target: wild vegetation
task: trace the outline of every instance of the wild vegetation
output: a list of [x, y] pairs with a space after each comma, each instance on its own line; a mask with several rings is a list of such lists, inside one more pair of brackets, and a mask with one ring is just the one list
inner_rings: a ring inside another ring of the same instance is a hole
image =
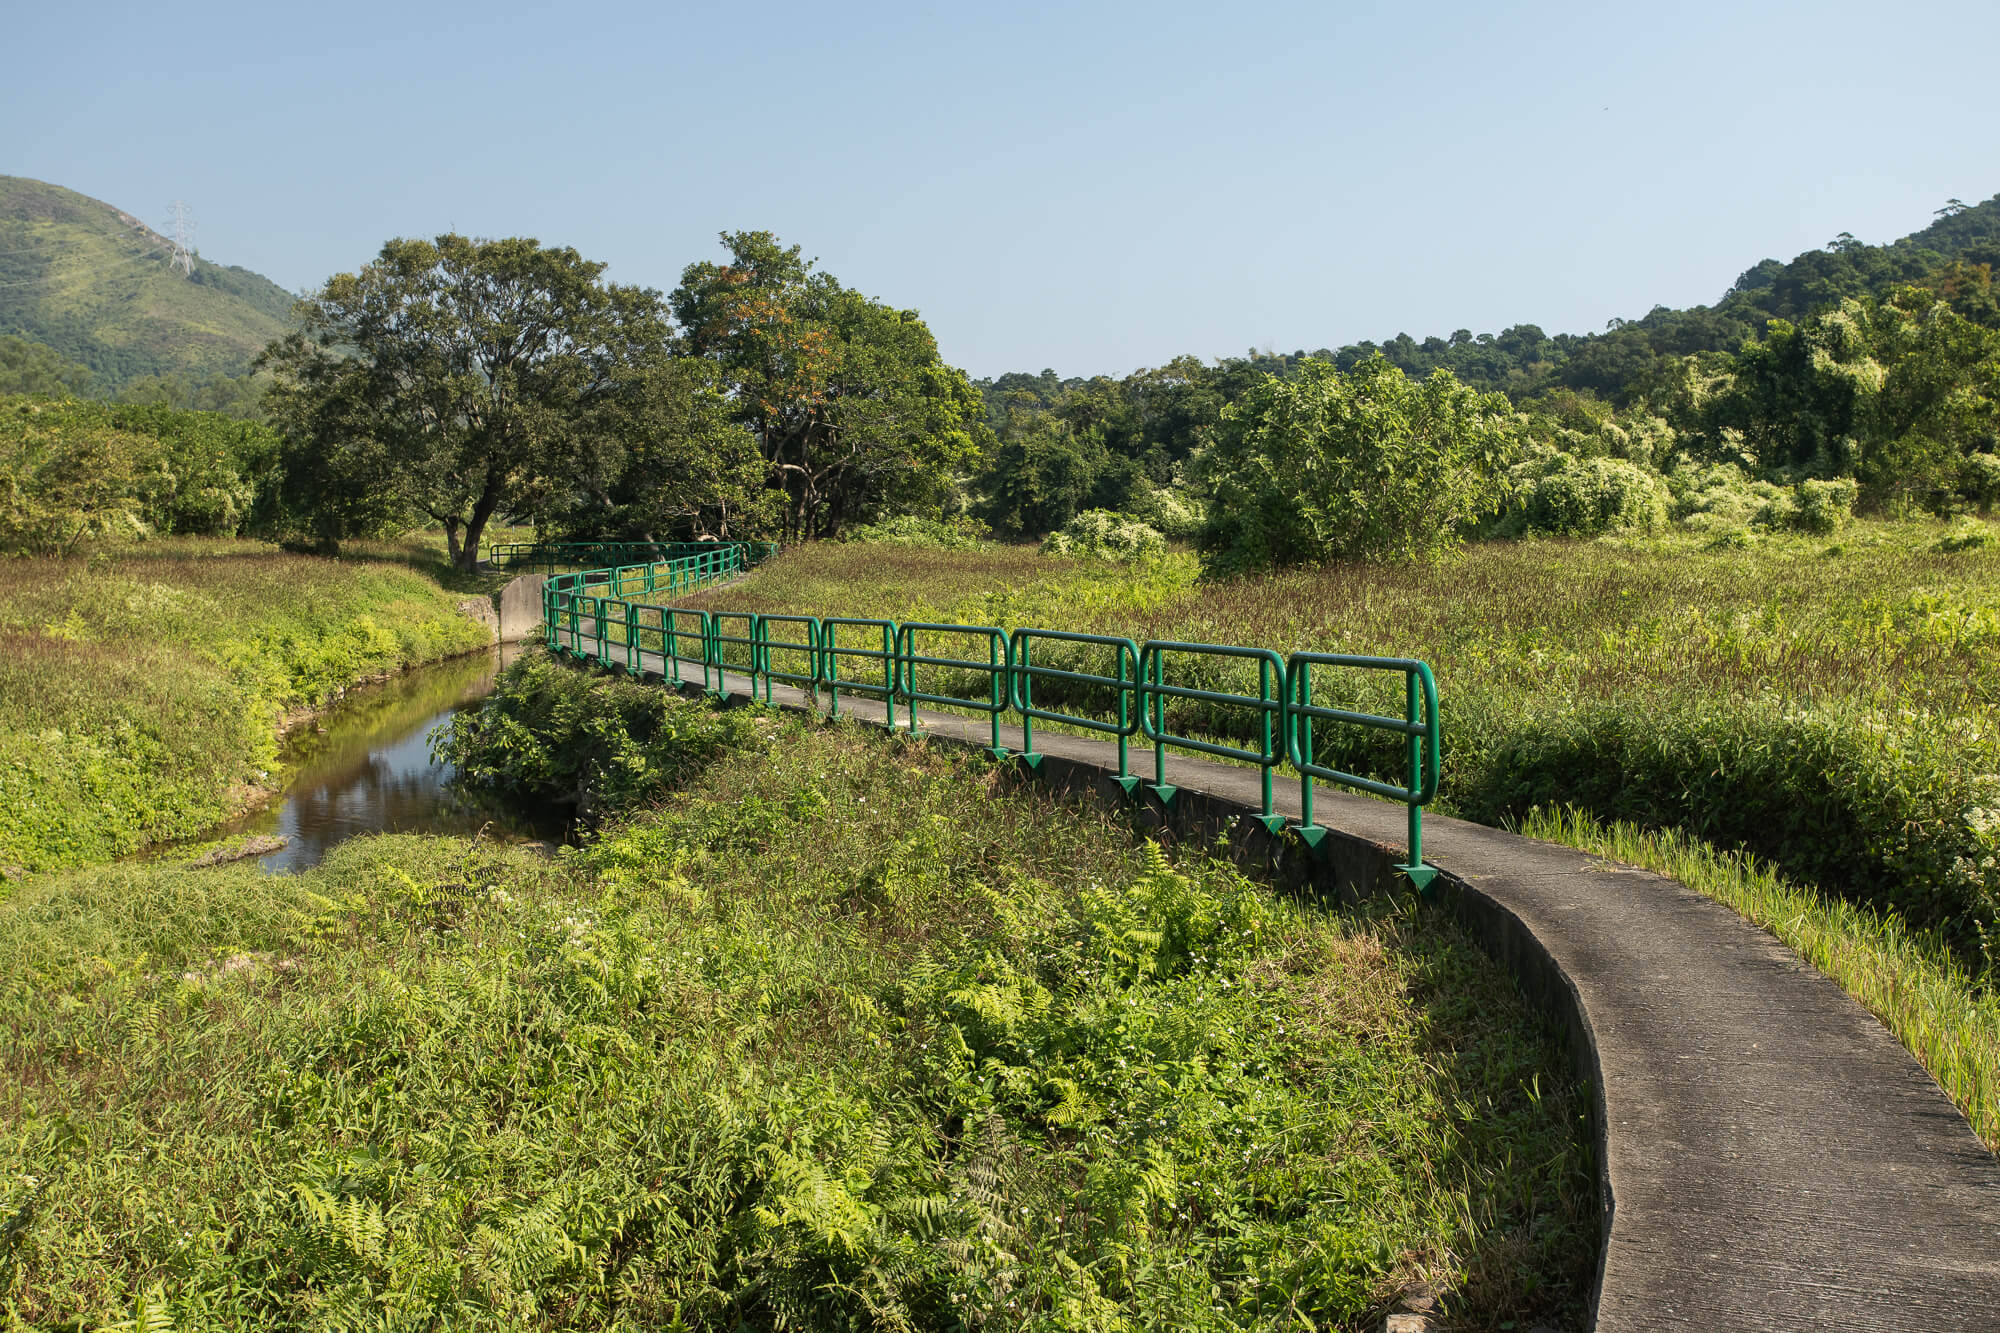
[[280, 438], [267, 428], [208, 412], [184, 411], [158, 405], [114, 404], [79, 399], [0, 396], [0, 553], [66, 556], [80, 549], [168, 535], [231, 536], [252, 525], [260, 488], [277, 461]]
[[0, 561], [0, 866], [37, 871], [107, 861], [154, 842], [196, 835], [247, 801], [267, 796], [276, 779], [278, 723], [286, 711], [320, 706], [358, 679], [484, 646], [488, 631], [464, 615], [434, 576], [406, 563], [320, 560], [280, 554], [258, 543], [177, 538], [79, 560], [27, 559]]
[[[1357, 1328], [1409, 1284], [1427, 1283], [1467, 1329], [1579, 1319], [1594, 1269], [1596, 1197], [1584, 1101], [1507, 979], [1434, 912], [1404, 901], [1342, 912], [1276, 895], [1196, 852], [1172, 861], [1093, 809], [1060, 810], [973, 755], [747, 712], [727, 723], [678, 699], [667, 731], [699, 747], [651, 746], [679, 792], [555, 861], [452, 839], [364, 838], [302, 876], [133, 865], [38, 879], [0, 905], [0, 1206], [0, 1291], [28, 1324], [89, 1327], [122, 1316], [275, 1327], [406, 1321], [453, 1327], [640, 1327]], [[570, 747], [577, 717], [623, 732], [632, 685], [524, 664], [502, 690], [567, 691], [565, 707], [523, 725], [553, 752]], [[521, 728], [485, 726], [468, 745], [506, 767]]]

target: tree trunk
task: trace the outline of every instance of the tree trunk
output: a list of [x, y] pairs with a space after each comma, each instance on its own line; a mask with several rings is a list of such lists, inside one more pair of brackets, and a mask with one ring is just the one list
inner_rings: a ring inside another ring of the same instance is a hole
[[465, 542], [464, 548], [454, 560], [455, 566], [469, 573], [476, 569], [480, 544], [485, 526], [499, 504], [501, 489], [493, 473], [489, 471], [487, 482], [466, 523]]
[[447, 542], [449, 564], [455, 567], [460, 567], [460, 540], [459, 536], [460, 520], [455, 517], [449, 517], [442, 520]]

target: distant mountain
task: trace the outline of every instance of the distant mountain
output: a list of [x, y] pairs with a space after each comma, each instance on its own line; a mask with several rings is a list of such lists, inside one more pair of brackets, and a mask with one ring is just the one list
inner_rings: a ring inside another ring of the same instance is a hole
[[145, 375], [176, 375], [195, 382], [217, 374], [241, 375], [265, 344], [288, 329], [292, 295], [259, 274], [198, 259], [190, 276], [168, 267], [171, 243], [137, 218], [103, 202], [60, 187], [25, 178], [0, 176], [0, 334], [13, 334], [53, 348], [62, 358], [89, 367], [99, 391], [113, 391]]

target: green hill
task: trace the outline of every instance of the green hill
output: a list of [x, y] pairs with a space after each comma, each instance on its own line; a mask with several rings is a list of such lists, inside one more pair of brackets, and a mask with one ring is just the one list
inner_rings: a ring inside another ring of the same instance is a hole
[[219, 374], [241, 375], [265, 344], [288, 328], [292, 295], [259, 274], [198, 259], [190, 276], [168, 267], [169, 242], [137, 218], [103, 202], [60, 187], [25, 178], [0, 176], [0, 334], [14, 334], [51, 347], [65, 359], [91, 368], [99, 389], [111, 391], [146, 375], [177, 375], [193, 381]]

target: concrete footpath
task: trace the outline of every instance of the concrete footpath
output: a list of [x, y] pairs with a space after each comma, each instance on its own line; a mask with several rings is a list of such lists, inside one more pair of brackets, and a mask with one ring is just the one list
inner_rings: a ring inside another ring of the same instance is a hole
[[[1425, 859], [1442, 870], [1437, 887], [1488, 946], [1565, 1025], [1580, 1071], [1597, 1089], [1605, 1227], [1595, 1325], [1596, 1330], [2000, 1330], [2000, 1165], [1933, 1080], [1871, 1014], [1774, 938], [1720, 905], [1667, 878], [1476, 824], [1426, 817]], [[1312, 862], [1338, 888], [1387, 884], [1406, 851], [1403, 807], [1319, 788], [1317, 819], [1335, 831]], [[1269, 838], [1249, 816], [1261, 807], [1257, 771], [1169, 751], [1167, 776], [1180, 790], [1167, 810], [1141, 789], [1162, 829], [1188, 834], [1229, 826], [1238, 844]], [[1037, 730], [1045, 779], [1119, 790], [1112, 742]], [[985, 746], [991, 733], [986, 722], [924, 712], [925, 733]], [[880, 703], [843, 694], [841, 715], [881, 722]], [[1284, 836], [1267, 849], [1296, 873], [1309, 854]], [[1298, 818], [1298, 782], [1279, 780], [1277, 809]], [[1130, 771], [1152, 780], [1152, 749], [1134, 742]], [[801, 691], [776, 687], [774, 703], [824, 708]], [[748, 696], [749, 681], [730, 672], [723, 692]], [[659, 677], [667, 663], [648, 653], [644, 673]], [[1019, 729], [1002, 727], [1002, 744], [1019, 749]], [[699, 663], [682, 665], [682, 679], [701, 682]]]

